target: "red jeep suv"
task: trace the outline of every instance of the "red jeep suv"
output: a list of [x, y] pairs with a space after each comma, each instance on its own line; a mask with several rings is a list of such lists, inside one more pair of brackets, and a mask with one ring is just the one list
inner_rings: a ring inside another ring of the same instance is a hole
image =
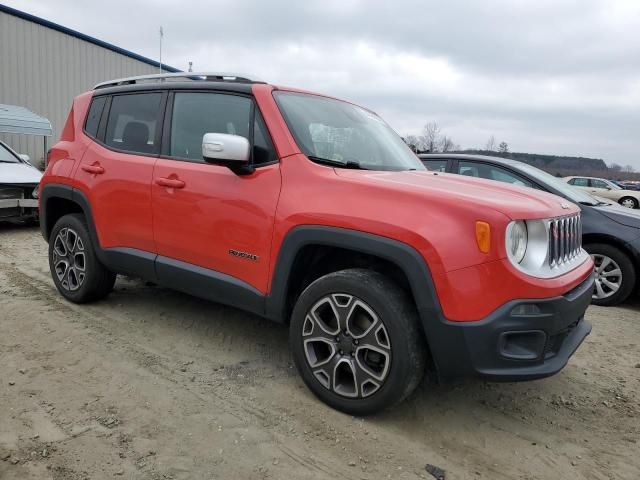
[[49, 243], [50, 270], [57, 289], [68, 300], [78, 303], [100, 300], [112, 290], [117, 273], [131, 275], [207, 299], [231, 305], [289, 325], [291, 351], [302, 378], [315, 395], [334, 408], [357, 415], [369, 414], [399, 402], [412, 392], [428, 368], [441, 380], [470, 375], [508, 381], [542, 378], [559, 371], [592, 328], [583, 318], [593, 290], [593, 263], [581, 246], [580, 209], [556, 196], [519, 187], [429, 171], [383, 120], [371, 111], [337, 99], [227, 74], [182, 73], [129, 78], [102, 83], [75, 99], [59, 142], [51, 149], [39, 196], [42, 234]]

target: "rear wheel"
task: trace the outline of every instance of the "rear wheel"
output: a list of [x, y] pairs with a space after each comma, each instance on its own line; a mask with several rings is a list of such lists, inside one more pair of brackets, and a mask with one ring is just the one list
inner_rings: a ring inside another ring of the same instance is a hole
[[623, 197], [619, 200], [619, 204], [624, 207], [632, 209], [637, 209], [638, 207], [638, 200], [632, 197]]
[[424, 375], [426, 353], [414, 305], [405, 293], [384, 275], [364, 269], [351, 269], [332, 273], [319, 278], [306, 288], [297, 301], [292, 316], [290, 328], [290, 341], [296, 365], [304, 381], [316, 396], [332, 407], [352, 415], [365, 415], [374, 413], [400, 402], [414, 390]]
[[53, 227], [49, 243], [49, 259], [50, 269], [54, 283], [61, 294], [67, 299], [75, 303], [84, 303], [98, 300], [104, 298], [113, 288], [117, 276], [98, 261], [83, 215], [71, 214], [60, 218]]
[[636, 282], [636, 273], [634, 264], [628, 256], [621, 250], [614, 246], [606, 244], [587, 244], [584, 248], [592, 257], [594, 261], [594, 268], [596, 275], [595, 285], [592, 300], [592, 304], [603, 306], [612, 306], [621, 303], [627, 299], [633, 290]]

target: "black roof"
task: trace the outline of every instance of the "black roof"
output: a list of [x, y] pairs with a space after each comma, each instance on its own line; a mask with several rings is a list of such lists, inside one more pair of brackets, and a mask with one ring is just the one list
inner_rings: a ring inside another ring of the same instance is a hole
[[252, 95], [252, 83], [229, 82], [223, 81], [186, 81], [182, 82], [173, 81], [169, 82], [150, 82], [127, 85], [122, 85], [111, 87], [106, 87], [95, 90], [94, 96], [127, 92], [128, 93], [132, 92], [174, 90], [182, 90], [223, 91]]
[[516, 166], [525, 164], [526, 163], [515, 160], [492, 156], [485, 155], [452, 153], [433, 153], [429, 154], [418, 154], [418, 157], [423, 160], [436, 159], [461, 159], [481, 161], [489, 162], [495, 164]]
[[[0, 11], [46, 27], [96, 45], [155, 67], [160, 69], [160, 63], [156, 61], [119, 47], [55, 23], [13, 8], [0, 4]], [[162, 69], [168, 72], [180, 72], [181, 70], [162, 63]]]

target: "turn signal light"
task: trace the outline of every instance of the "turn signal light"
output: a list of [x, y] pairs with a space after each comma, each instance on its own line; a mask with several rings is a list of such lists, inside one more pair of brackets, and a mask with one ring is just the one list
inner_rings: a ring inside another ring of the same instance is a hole
[[479, 250], [483, 253], [489, 253], [491, 245], [491, 231], [490, 226], [487, 222], [481, 221], [476, 221], [476, 239]]

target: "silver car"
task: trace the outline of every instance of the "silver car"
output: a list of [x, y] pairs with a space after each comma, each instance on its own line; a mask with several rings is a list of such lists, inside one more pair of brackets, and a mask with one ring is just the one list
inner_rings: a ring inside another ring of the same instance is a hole
[[28, 156], [18, 154], [7, 145], [0, 141], [0, 221], [9, 220], [20, 220], [34, 222], [38, 220], [38, 185], [43, 174], [31, 164]]

